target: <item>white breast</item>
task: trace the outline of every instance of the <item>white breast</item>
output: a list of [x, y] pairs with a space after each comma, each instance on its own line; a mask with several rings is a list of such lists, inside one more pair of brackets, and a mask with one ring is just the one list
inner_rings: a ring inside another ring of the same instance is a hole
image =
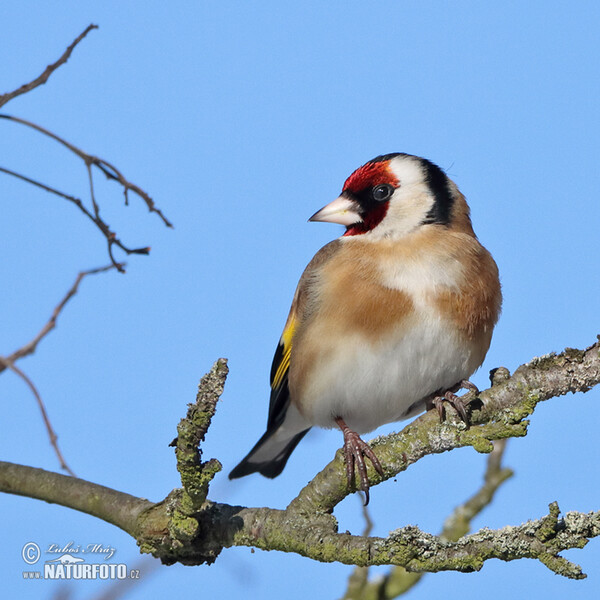
[[333, 427], [336, 416], [342, 416], [350, 428], [360, 433], [366, 433], [383, 424], [403, 419], [414, 414], [414, 405], [437, 390], [445, 390], [472, 374], [478, 366], [470, 347], [445, 323], [432, 310], [407, 328], [392, 333], [377, 345], [365, 344], [364, 338], [348, 337], [328, 352], [327, 361], [315, 370], [305, 394], [314, 400], [310, 403], [311, 414], [306, 416], [311, 423], [324, 427]]
[[435, 391], [448, 389], [469, 376], [479, 367], [480, 353], [456, 329], [450, 321], [444, 318], [430, 300], [435, 290], [453, 288], [462, 276], [461, 264], [455, 261], [440, 262], [438, 257], [424, 257], [408, 265], [394, 262], [382, 265], [381, 273], [388, 287], [401, 290], [410, 296], [415, 306], [415, 314], [375, 343], [362, 336], [348, 333], [334, 343], [323, 339], [321, 349], [322, 353], [304, 395], [311, 400], [305, 404], [309, 412], [305, 416], [314, 424], [324, 427], [333, 427], [335, 417], [342, 416], [350, 428], [360, 433], [366, 433], [385, 423], [393, 422], [417, 414], [424, 407], [418, 404]]

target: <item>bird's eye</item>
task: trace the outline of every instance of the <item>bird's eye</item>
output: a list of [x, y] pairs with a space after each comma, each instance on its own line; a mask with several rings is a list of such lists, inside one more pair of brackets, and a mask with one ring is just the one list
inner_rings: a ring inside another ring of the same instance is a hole
[[387, 200], [392, 196], [394, 189], [392, 185], [386, 184], [382, 184], [373, 188], [371, 194], [373, 199], [378, 202], [382, 202]]

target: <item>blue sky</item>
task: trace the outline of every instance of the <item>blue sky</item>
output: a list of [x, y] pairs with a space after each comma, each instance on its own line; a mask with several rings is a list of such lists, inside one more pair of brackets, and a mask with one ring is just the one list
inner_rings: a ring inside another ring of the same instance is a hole
[[[203, 451], [225, 465], [210, 491], [214, 501], [282, 508], [342, 445], [339, 432], [314, 431], [299, 445], [282, 476], [272, 481], [255, 476], [229, 483], [225, 475], [264, 432], [270, 363], [299, 275], [317, 249], [341, 233], [340, 226], [306, 222], [308, 217], [338, 194], [345, 179], [355, 168], [378, 154], [399, 151], [425, 156], [445, 169], [468, 197], [477, 234], [499, 262], [505, 305], [485, 364], [472, 380], [485, 388], [488, 370], [502, 364], [512, 370], [537, 354], [593, 344], [598, 331], [599, 156], [600, 152], [598, 3], [592, 2], [335, 2], [321, 3], [107, 2], [4, 2], [0, 10], [0, 91], [9, 91], [36, 76], [91, 22], [100, 24], [45, 86], [10, 102], [3, 111], [41, 124], [89, 152], [110, 161], [151, 194], [176, 227], [169, 231], [134, 198], [125, 209], [119, 188], [96, 178], [103, 214], [125, 243], [152, 246], [151, 257], [130, 257], [127, 275], [108, 273], [88, 279], [36, 354], [19, 363], [41, 391], [68, 462], [80, 477], [157, 501], [179, 484], [170, 441], [201, 376], [220, 355], [230, 358], [231, 375]], [[2, 261], [0, 267], [2, 324], [0, 353], [7, 355], [36, 334], [80, 270], [107, 264], [105, 241], [70, 204], [0, 175]], [[517, 472], [473, 526], [502, 527], [545, 515], [549, 501], [557, 500], [562, 510], [599, 510], [597, 391], [550, 401], [537, 409], [527, 438], [510, 441], [505, 463]], [[127, 598], [193, 593], [226, 597], [336, 598], [342, 594], [351, 568], [341, 565], [322, 565], [292, 555], [239, 548], [225, 551], [212, 567], [163, 567], [145, 577]], [[435, 533], [453, 508], [478, 489], [486, 460], [469, 448], [423, 460], [402, 475], [372, 491], [371, 510], [377, 536], [409, 523]], [[121, 560], [133, 566], [140, 558], [134, 542], [124, 533], [91, 517], [29, 499], [2, 496], [2, 575], [6, 596], [51, 598], [59, 584], [23, 581], [21, 549], [26, 542], [112, 544]], [[513, 594], [536, 598], [590, 598], [600, 594], [600, 541], [566, 554], [590, 575], [583, 583], [560, 579], [537, 562], [490, 562], [477, 574], [446, 573], [427, 576], [409, 597], [463, 598], [483, 594], [490, 600]], [[30, 175], [75, 195], [86, 197], [88, 179], [80, 162], [48, 140], [13, 123], [0, 122], [0, 165]], [[2, 459], [56, 470], [57, 464], [33, 399], [21, 381], [5, 372], [0, 385]], [[351, 496], [337, 510], [341, 530], [362, 531], [360, 500]], [[102, 590], [102, 583], [73, 583], [75, 598], [88, 598]], [[398, 423], [376, 432], [397, 431]]]

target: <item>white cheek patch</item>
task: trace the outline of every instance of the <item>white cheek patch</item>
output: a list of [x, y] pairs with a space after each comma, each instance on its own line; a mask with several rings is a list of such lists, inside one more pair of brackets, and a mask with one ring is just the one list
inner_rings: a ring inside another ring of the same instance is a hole
[[390, 162], [390, 168], [400, 183], [399, 187], [391, 198], [385, 218], [380, 224], [367, 234], [370, 239], [398, 239], [411, 233], [421, 225], [434, 204], [434, 199], [424, 179], [425, 175], [420, 164], [411, 157], [397, 157]]
[[411, 189], [402, 188], [396, 191], [390, 202], [385, 219], [370, 232], [372, 239], [399, 239], [411, 233], [421, 226], [432, 206], [434, 201], [424, 185], [415, 186]]

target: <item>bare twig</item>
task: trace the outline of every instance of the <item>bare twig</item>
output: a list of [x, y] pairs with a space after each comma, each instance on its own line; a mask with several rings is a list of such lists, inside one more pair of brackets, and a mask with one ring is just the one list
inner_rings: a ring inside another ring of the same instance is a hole
[[108, 251], [112, 266], [122, 273], [124, 273], [124, 264], [116, 261], [112, 252], [112, 246], [114, 245], [118, 247], [128, 255], [135, 254], [144, 255], [148, 255], [150, 251], [150, 247], [130, 248], [126, 246], [117, 238], [115, 233], [111, 231], [109, 225], [104, 222], [98, 215], [98, 210], [95, 216], [86, 208], [81, 199], [75, 197], [23, 175], [2, 167], [0, 167], [0, 171], [16, 178], [24, 181], [42, 189], [48, 192], [63, 198], [73, 203], [97, 226], [107, 239], [108, 243]]
[[[74, 283], [63, 298], [55, 308], [49, 320], [32, 340], [3, 359], [3, 364], [0, 364], [0, 373], [7, 368], [6, 363], [12, 364], [21, 358], [34, 353], [38, 344], [56, 325], [57, 318], [69, 300], [77, 293], [80, 283], [86, 276], [104, 272], [118, 267], [112, 264], [102, 267], [83, 271], [78, 274]], [[123, 263], [118, 266], [123, 267]]]
[[[129, 248], [123, 244], [111, 230], [109, 226], [100, 216], [100, 207], [96, 199], [95, 194], [92, 173], [92, 167], [96, 167], [110, 180], [118, 182], [122, 186], [127, 206], [129, 190], [133, 192], [144, 201], [149, 211], [157, 214], [166, 226], [173, 227], [171, 223], [157, 207], [151, 197], [137, 185], [131, 182], [113, 165], [105, 160], [87, 153], [44, 127], [18, 117], [0, 114], [0, 118], [31, 128], [61, 144], [83, 161], [87, 170], [90, 188], [90, 195], [92, 210], [87, 209], [79, 198], [64, 193], [52, 187], [6, 168], [0, 167], [0, 172], [10, 175], [68, 200], [75, 204], [98, 228], [107, 239], [108, 253], [112, 263], [120, 272], [124, 272], [113, 253], [113, 246], [117, 246], [127, 254], [138, 254], [147, 255], [150, 251], [150, 247]], [[46, 82], [54, 70], [66, 62], [75, 47], [97, 25], [90, 25], [67, 49], [58, 61], [50, 65], [38, 78], [14, 91], [0, 96], [0, 107], [16, 96], [23, 94]]]
[[91, 597], [90, 600], [118, 600], [126, 596], [132, 588], [146, 582], [147, 578], [157, 571], [161, 566], [160, 562], [149, 557], [144, 556], [130, 569], [130, 573], [135, 571], [139, 572], [139, 578], [132, 578], [118, 579], [112, 582], [104, 588], [98, 594]]
[[471, 522], [484, 509], [491, 504], [495, 494], [501, 485], [514, 474], [510, 468], [502, 468], [501, 463], [507, 440], [493, 441], [494, 449], [488, 457], [486, 469], [484, 476], [484, 481], [480, 489], [462, 505], [458, 506], [445, 522], [440, 537], [447, 540], [456, 541], [469, 532]]
[[67, 303], [77, 292], [80, 284], [85, 276], [112, 270], [116, 266], [112, 264], [103, 267], [80, 272], [71, 288], [55, 308], [49, 320], [32, 340], [14, 352], [10, 356], [4, 357], [0, 356], [0, 373], [7, 369], [11, 370], [23, 380], [28, 386], [36, 399], [49, 436], [50, 442], [54, 449], [62, 468], [74, 477], [73, 472], [67, 464], [57, 444], [57, 436], [52, 426], [42, 399], [36, 387], [28, 376], [14, 364], [17, 360], [34, 353], [39, 343], [51, 330], [55, 328], [58, 317]]
[[21, 370], [5, 358], [0, 357], [0, 365], [4, 369], [8, 368], [21, 378], [30, 389], [36, 400], [44, 421], [48, 434], [50, 442], [58, 458], [61, 468], [67, 471], [71, 476], [75, 477], [75, 474], [67, 464], [57, 443], [57, 436], [52, 426], [42, 399], [37, 389], [29, 377]]
[[[359, 566], [354, 568], [352, 573], [349, 578], [346, 592], [341, 600], [349, 600], [362, 599], [366, 588], [375, 584], [369, 584], [369, 566]], [[365, 523], [365, 527], [363, 531], [363, 537], [367, 537], [371, 534], [374, 524], [371, 518], [368, 505], [361, 502], [363, 516]]]
[[[98, 157], [89, 154], [52, 132], [41, 126], [21, 118], [9, 115], [1, 114], [1, 118], [27, 126], [60, 143], [80, 158], [85, 163], [89, 174], [91, 166], [95, 166], [110, 180], [118, 182], [124, 189], [125, 200], [127, 205], [128, 193], [130, 189], [145, 202], [150, 212], [156, 213], [167, 227], [173, 228], [172, 223], [165, 217], [161, 210], [156, 207], [154, 202], [150, 196], [137, 185], [127, 180], [121, 172], [113, 165], [107, 161]], [[92, 184], [90, 175], [90, 186]]]
[[11, 92], [0, 95], [0, 107], [2, 106], [17, 96], [24, 94], [41, 85], [45, 84], [54, 71], [62, 65], [66, 63], [77, 44], [92, 30], [98, 28], [98, 25], [90, 24], [73, 42], [65, 51], [57, 61], [47, 66], [45, 70], [35, 79], [28, 83]]

